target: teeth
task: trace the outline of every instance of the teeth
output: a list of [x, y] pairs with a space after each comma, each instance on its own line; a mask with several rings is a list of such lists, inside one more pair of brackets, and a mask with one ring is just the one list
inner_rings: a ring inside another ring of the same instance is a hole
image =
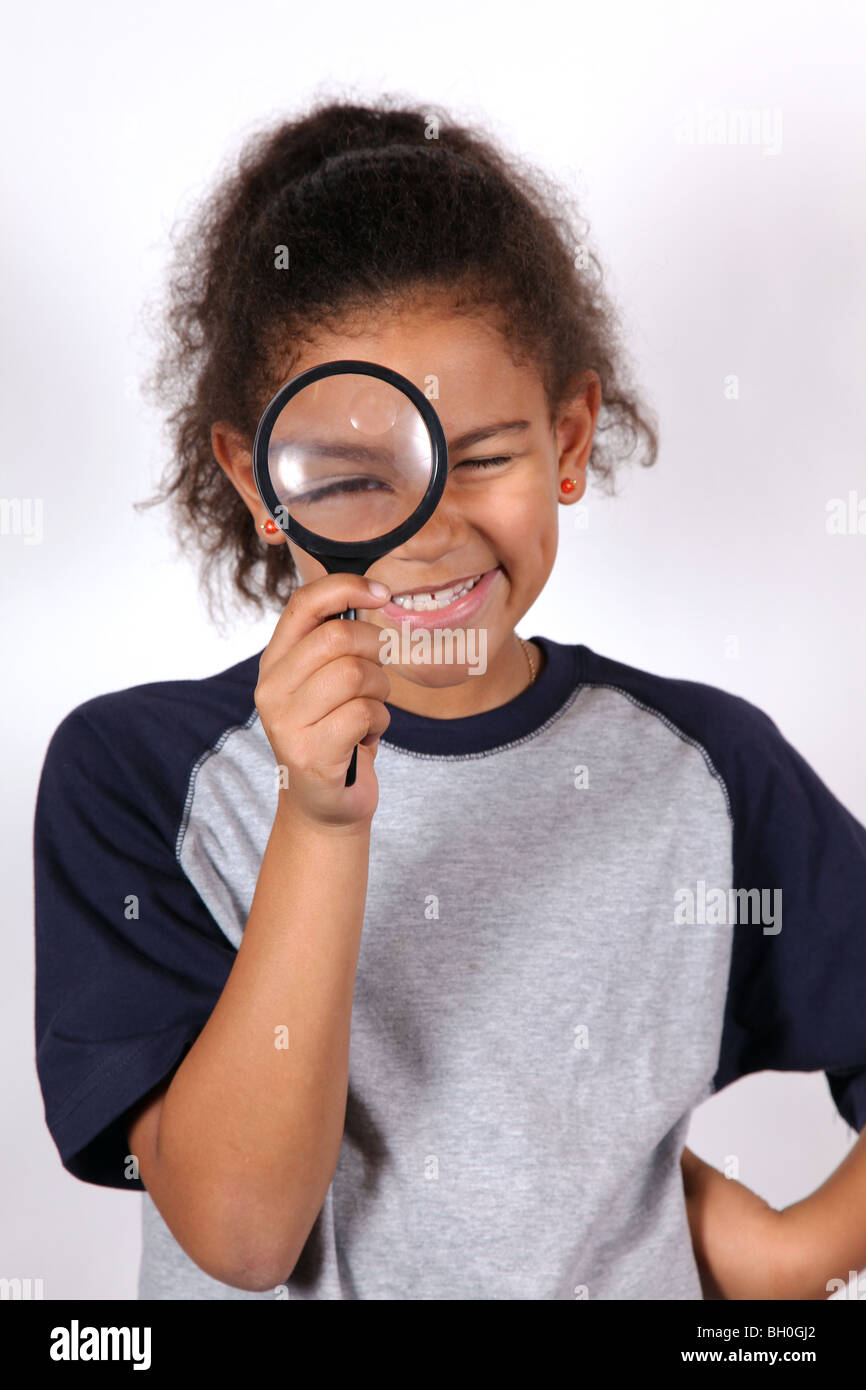
[[395, 596], [392, 601], [399, 606], [409, 611], [432, 611], [446, 607], [455, 602], [457, 598], [469, 592], [477, 583], [481, 576], [479, 575], [460, 586], [413, 595]]

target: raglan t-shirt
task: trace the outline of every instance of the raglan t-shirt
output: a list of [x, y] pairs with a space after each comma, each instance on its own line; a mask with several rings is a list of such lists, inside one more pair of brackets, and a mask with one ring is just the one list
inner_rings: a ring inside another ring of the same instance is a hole
[[278, 797], [275, 761], [254, 705], [260, 653], [209, 678], [150, 683], [87, 700], [64, 718], [48, 745], [35, 813], [37, 1063], [48, 1127], [67, 1171], [87, 1182], [144, 1193], [141, 1299], [701, 1299], [679, 1165], [692, 1109], [717, 1090], [755, 1070], [825, 1071], [836, 1108], [856, 1131], [866, 1125], [866, 832], [757, 706], [715, 687], [642, 671], [579, 646], [534, 636], [545, 659], [535, 682], [504, 705], [465, 718], [437, 720], [394, 707], [375, 762], [380, 798], [371, 826], [369, 878], [352, 1013], [347, 1105], [341, 1152], [323, 1204], [296, 1267], [274, 1291], [246, 1292], [211, 1279], [177, 1243], [129, 1161], [129, 1108], [182, 1062], [217, 1002], [241, 941]]

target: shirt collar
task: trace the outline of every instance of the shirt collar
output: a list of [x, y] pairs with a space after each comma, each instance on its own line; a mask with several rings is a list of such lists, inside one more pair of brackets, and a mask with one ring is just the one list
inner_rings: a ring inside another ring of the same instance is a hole
[[483, 712], [453, 719], [442, 719], [416, 714], [386, 702], [392, 721], [381, 737], [381, 742], [409, 752], [438, 757], [463, 756], [489, 752], [535, 733], [561, 709], [579, 683], [578, 647], [554, 641], [550, 638], [534, 635], [530, 640], [543, 650], [544, 662], [534, 682], [505, 704]]

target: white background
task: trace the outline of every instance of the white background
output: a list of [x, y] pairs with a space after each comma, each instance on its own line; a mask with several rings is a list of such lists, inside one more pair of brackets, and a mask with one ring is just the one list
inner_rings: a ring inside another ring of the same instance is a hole
[[[584, 532], [564, 508], [560, 554], [546, 592], [520, 625], [659, 673], [705, 681], [743, 695], [766, 710], [851, 812], [866, 822], [863, 608], [866, 535], [826, 533], [827, 501], [866, 494], [864, 391], [864, 10], [860, 3], [545, 3], [329, 4], [159, 2], [137, 7], [51, 2], [6, 16], [3, 83], [4, 271], [2, 497], [43, 499], [44, 538], [31, 545], [9, 525], [0, 539], [6, 744], [3, 785], [3, 1093], [0, 1276], [43, 1278], [46, 1297], [135, 1297], [140, 1196], [86, 1185], [65, 1174], [45, 1125], [33, 1058], [31, 827], [36, 784], [48, 738], [64, 714], [89, 696], [153, 679], [206, 676], [262, 648], [276, 619], [239, 623], [222, 635], [209, 625], [188, 560], [173, 553], [164, 508], [135, 514], [131, 503], [150, 494], [165, 457], [160, 421], [138, 399], [136, 385], [153, 352], [142, 326], [143, 304], [158, 291], [171, 228], [253, 126], [295, 114], [320, 92], [364, 98], [391, 91], [477, 121], [578, 193], [620, 310], [640, 383], [660, 416], [662, 449], [655, 469], [629, 471], [615, 500], [590, 496]], [[807, 1195], [834, 1169], [855, 1138], [834, 1111], [824, 1076], [764, 1074], [737, 1083], [696, 1112], [689, 1143], [714, 1165], [737, 1155], [741, 1180], [779, 1207]], [[683, 115], [700, 122], [700, 108], [754, 109], [781, 123], [781, 145], [684, 143], [675, 137]], [[725, 397], [729, 375], [739, 378], [739, 398]], [[551, 854], [569, 853], [568, 826]]]

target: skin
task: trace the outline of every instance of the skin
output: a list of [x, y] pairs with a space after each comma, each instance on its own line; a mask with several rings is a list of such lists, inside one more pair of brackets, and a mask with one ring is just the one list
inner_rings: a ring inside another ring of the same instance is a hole
[[[513, 629], [542, 591], [552, 571], [558, 543], [558, 508], [575, 504], [585, 493], [587, 466], [601, 400], [599, 378], [592, 373], [550, 426], [542, 382], [535, 368], [514, 361], [500, 333], [483, 317], [452, 316], [433, 305], [397, 311], [371, 329], [369, 317], [353, 331], [319, 336], [294, 363], [288, 377], [327, 360], [354, 358], [386, 364], [423, 390], [430, 374], [438, 378], [439, 397], [433, 401], [449, 442], [449, 476], [443, 497], [430, 519], [414, 537], [369, 567], [367, 579], [384, 581], [395, 594], [429, 583], [432, 587], [500, 566], [503, 572], [498, 589], [472, 623], [486, 627], [487, 671], [470, 677], [468, 665], [449, 662], [404, 665], [389, 661], [390, 703], [417, 714], [450, 719], [489, 710], [514, 698], [529, 682], [527, 660]], [[245, 501], [258, 527], [268, 517], [254, 485], [250, 452], [229, 428], [215, 425], [212, 434], [214, 453]], [[472, 428], [517, 419], [529, 420], [529, 428], [519, 435], [501, 434], [452, 454], [450, 442]], [[303, 584], [326, 574], [323, 566], [280, 534], [266, 543], [288, 545]], [[469, 460], [509, 454], [511, 462], [482, 469], [469, 467]], [[365, 619], [383, 630], [395, 625], [374, 611]], [[575, 479], [571, 493], [559, 491], [563, 478]], [[534, 647], [536, 672], [543, 657]]]
[[[513, 629], [544, 589], [552, 570], [558, 543], [558, 507], [574, 505], [585, 494], [587, 467], [601, 401], [599, 378], [589, 371], [550, 424], [542, 382], [533, 364], [515, 359], [493, 321], [482, 315], [456, 315], [434, 297], [382, 315], [347, 319], [341, 331], [312, 337], [283, 379], [327, 360], [354, 358], [388, 364], [423, 390], [431, 374], [439, 380], [435, 404], [449, 444], [449, 478], [436, 512], [415, 536], [371, 566], [365, 578], [385, 582], [393, 593], [449, 581], [502, 566], [500, 586], [472, 622], [487, 630], [487, 669], [470, 677], [468, 667], [450, 663], [403, 666], [389, 662], [385, 685], [370, 682], [362, 693], [420, 715], [448, 720], [486, 711], [511, 700], [529, 684], [526, 657]], [[682, 1156], [684, 1194], [694, 1249], [706, 1298], [824, 1299], [829, 1281], [866, 1266], [866, 1130], [843, 1163], [815, 1193], [781, 1212], [686, 1149]], [[213, 452], [246, 504], [263, 543], [289, 546], [311, 610], [292, 619], [287, 606], [262, 666], [273, 693], [256, 695], [264, 725], [279, 760], [301, 764], [297, 751], [281, 753], [277, 716], [280, 673], [292, 659], [295, 671], [284, 688], [295, 693], [324, 658], [317, 624], [348, 606], [361, 607], [354, 634], [342, 633], [342, 650], [364, 656], [374, 671], [380, 629], [393, 626], [363, 592], [363, 581], [327, 577], [324, 567], [280, 534], [270, 538], [259, 529], [268, 516], [254, 485], [250, 452], [233, 428], [220, 422], [212, 430]], [[355, 814], [360, 822], [376, 808], [372, 764], [382, 720], [362, 742], [373, 754], [360, 757]], [[471, 428], [520, 418], [530, 423], [523, 433], [494, 436], [460, 451], [451, 442]], [[309, 824], [327, 822], [324, 790], [318, 803], [312, 794], [302, 809]], [[507, 464], [471, 469], [470, 460], [508, 454]], [[326, 793], [344, 799], [341, 770]], [[573, 492], [560, 491], [564, 478], [574, 479]], [[536, 670], [543, 657], [535, 650]]]
[[[681, 1162], [689, 1225], [705, 1297], [711, 1299], [769, 1299], [821, 1301], [837, 1290], [836, 1279], [848, 1285], [850, 1272], [866, 1269], [866, 1127], [842, 1162], [824, 1183], [806, 1198], [778, 1211], [739, 1181], [729, 1178], [685, 1148]], [[866, 1282], [862, 1292], [849, 1290], [847, 1297], [864, 1297]]]

